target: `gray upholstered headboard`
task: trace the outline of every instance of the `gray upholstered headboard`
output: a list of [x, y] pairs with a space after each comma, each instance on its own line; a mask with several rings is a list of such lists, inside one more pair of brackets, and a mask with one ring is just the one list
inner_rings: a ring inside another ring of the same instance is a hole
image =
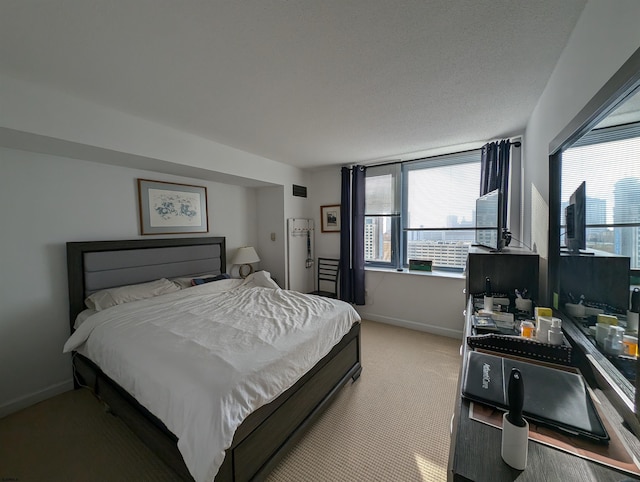
[[67, 260], [70, 310], [70, 322], [72, 327], [76, 317], [85, 307], [84, 302], [85, 297], [96, 290], [151, 281], [161, 278], [168, 278], [196, 276], [207, 273], [218, 274], [226, 272], [225, 237], [200, 237], [196, 238], [144, 239], [115, 241], [67, 242]]

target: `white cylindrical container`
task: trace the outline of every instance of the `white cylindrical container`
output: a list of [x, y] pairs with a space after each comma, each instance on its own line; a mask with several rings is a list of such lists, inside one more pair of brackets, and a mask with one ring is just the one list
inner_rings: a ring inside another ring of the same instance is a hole
[[561, 325], [561, 320], [558, 318], [552, 318], [551, 326], [548, 332], [548, 343], [552, 345], [563, 345], [563, 335]]
[[532, 313], [532, 300], [530, 299], [516, 298], [515, 300], [515, 304], [516, 310], [530, 314]]
[[630, 333], [637, 332], [639, 327], [639, 322], [640, 314], [628, 310], [627, 313], [627, 323], [626, 332]]
[[503, 415], [501, 455], [506, 464], [517, 470], [524, 470], [527, 464], [528, 450], [528, 443], [529, 425], [525, 419], [525, 427], [520, 427], [512, 424], [507, 418], [508, 412]]
[[597, 323], [596, 328], [596, 340], [597, 344], [603, 347], [604, 345], [605, 338], [607, 337], [610, 325], [603, 323]]
[[491, 296], [484, 296], [484, 310], [487, 311], [492, 312], [493, 310], [493, 297]]
[[543, 316], [538, 317], [536, 332], [536, 339], [541, 342], [548, 343], [548, 332], [551, 326], [552, 321], [553, 317]]
[[605, 339], [604, 345], [604, 349], [606, 353], [613, 356], [617, 356], [623, 353], [624, 349], [623, 342], [623, 337], [624, 329], [621, 327], [611, 325], [609, 331], [609, 333]]

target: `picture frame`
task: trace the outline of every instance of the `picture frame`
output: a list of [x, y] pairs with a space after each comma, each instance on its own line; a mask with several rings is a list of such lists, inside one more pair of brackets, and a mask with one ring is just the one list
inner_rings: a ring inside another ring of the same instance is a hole
[[207, 187], [144, 179], [137, 179], [140, 231], [142, 235], [197, 233], [205, 233], [209, 232], [207, 208]]
[[341, 228], [341, 220], [340, 209], [341, 205], [337, 204], [338, 205], [327, 205], [321, 206], [321, 233], [336, 232], [340, 232]]

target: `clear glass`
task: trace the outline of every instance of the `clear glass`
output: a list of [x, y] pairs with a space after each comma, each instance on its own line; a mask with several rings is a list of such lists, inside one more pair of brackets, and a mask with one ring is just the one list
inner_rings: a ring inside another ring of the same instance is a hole
[[408, 259], [417, 259], [432, 260], [434, 267], [464, 270], [469, 250], [474, 240], [475, 234], [475, 230], [465, 230], [463, 231], [410, 231], [406, 233], [407, 239], [407, 248], [405, 264], [408, 264]]
[[475, 204], [479, 193], [480, 167], [480, 150], [460, 153], [383, 166], [375, 166], [367, 169], [365, 203], [365, 262], [387, 264], [394, 268], [408, 265], [409, 258], [431, 260], [436, 268], [464, 269], [469, 249], [475, 238]]
[[617, 140], [569, 148], [562, 154], [561, 225], [565, 227], [564, 210], [568, 204], [571, 193], [582, 181], [586, 181], [587, 200], [586, 205], [587, 249], [595, 249], [629, 257], [631, 269], [640, 269], [640, 232], [638, 226], [618, 226], [622, 224], [640, 224], [640, 137]]
[[392, 240], [395, 239], [392, 220], [391, 216], [365, 216], [365, 222], [364, 245], [364, 253], [365, 261], [383, 263], [391, 263], [392, 259]]
[[467, 163], [417, 169], [409, 169], [406, 174], [407, 192], [407, 207], [405, 219], [405, 225], [409, 228], [458, 228], [462, 227], [475, 228], [475, 208], [476, 200], [479, 196], [480, 174], [480, 155], [476, 163]]

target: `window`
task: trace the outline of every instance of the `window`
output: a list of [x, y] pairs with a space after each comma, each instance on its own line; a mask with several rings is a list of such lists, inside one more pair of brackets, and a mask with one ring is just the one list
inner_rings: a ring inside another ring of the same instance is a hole
[[461, 153], [389, 165], [368, 167], [366, 177], [365, 240], [365, 260], [368, 264], [398, 268], [407, 266], [409, 259], [432, 259], [434, 267], [460, 270], [464, 269], [469, 248], [474, 241], [475, 231], [475, 202], [479, 194], [480, 174], [480, 149]]
[[561, 216], [562, 232], [566, 229], [564, 210], [568, 203], [570, 195], [582, 181], [586, 181], [586, 241], [587, 249], [594, 249], [629, 257], [631, 270], [640, 270], [640, 124], [597, 129], [592, 131], [562, 153]]
[[365, 233], [364, 237], [366, 262], [397, 267], [399, 263], [398, 258], [399, 253], [398, 244], [400, 229], [400, 164], [367, 168], [366, 174], [365, 205]]

